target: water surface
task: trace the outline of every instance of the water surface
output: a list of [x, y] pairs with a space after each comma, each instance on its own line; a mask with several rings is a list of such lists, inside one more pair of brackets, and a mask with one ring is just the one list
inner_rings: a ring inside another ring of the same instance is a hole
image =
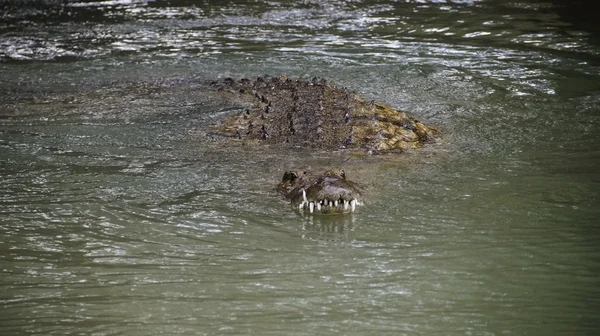
[[[149, 335], [153, 334], [368, 335], [376, 334], [435, 335], [459, 334], [594, 335], [599, 332], [600, 220], [600, 79], [598, 31], [586, 9], [565, 1], [487, 1], [268, 2], [108, 1], [39, 5], [4, 4], [0, 35], [0, 307], [3, 334]], [[408, 111], [443, 131], [438, 145], [396, 157], [355, 157], [346, 153], [300, 149], [227, 147], [210, 135], [209, 126], [227, 114], [227, 105], [198, 91], [200, 79], [256, 76], [264, 74], [326, 77], [365, 96]], [[300, 216], [272, 190], [285, 169], [301, 167], [321, 168], [340, 165], [365, 188], [366, 205], [352, 216]]]

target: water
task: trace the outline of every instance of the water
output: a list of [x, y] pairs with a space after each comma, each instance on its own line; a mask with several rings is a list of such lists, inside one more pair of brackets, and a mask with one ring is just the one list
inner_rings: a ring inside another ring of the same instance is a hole
[[[599, 331], [600, 219], [600, 102], [599, 33], [592, 14], [575, 1], [343, 2], [186, 2], [114, 1], [43, 6], [4, 2], [0, 35], [0, 236], [0, 326], [2, 335], [36, 334], [135, 335], [165, 334], [356, 335], [388, 334], [547, 335], [596, 335]], [[198, 92], [198, 79], [264, 75], [325, 76], [364, 95], [410, 112], [443, 130], [443, 141], [431, 148], [397, 157], [353, 157], [341, 152], [230, 147], [211, 136], [209, 127], [228, 111], [219, 99]], [[286, 169], [310, 166], [316, 170], [340, 165], [365, 188], [366, 205], [353, 216], [301, 217], [272, 189]]]

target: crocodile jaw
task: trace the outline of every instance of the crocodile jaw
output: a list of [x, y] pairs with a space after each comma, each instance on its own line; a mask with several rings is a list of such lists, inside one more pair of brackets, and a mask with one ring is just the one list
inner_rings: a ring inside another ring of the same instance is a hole
[[328, 214], [351, 213], [355, 211], [357, 206], [362, 205], [360, 192], [354, 183], [346, 179], [345, 173], [340, 169], [334, 169], [321, 174], [313, 174], [307, 171], [300, 173], [294, 171], [286, 172], [281, 182], [278, 186], [278, 191], [291, 201], [292, 205], [301, 212]]

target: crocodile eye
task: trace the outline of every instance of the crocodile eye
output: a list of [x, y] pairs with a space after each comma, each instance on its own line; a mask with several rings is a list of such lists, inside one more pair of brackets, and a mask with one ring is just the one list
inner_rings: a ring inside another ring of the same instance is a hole
[[286, 171], [283, 176], [282, 181], [283, 182], [288, 182], [286, 181], [292, 182], [297, 179], [298, 176], [296, 172], [292, 171]]
[[346, 175], [344, 171], [345, 170], [340, 170], [340, 176], [344, 179], [346, 179]]

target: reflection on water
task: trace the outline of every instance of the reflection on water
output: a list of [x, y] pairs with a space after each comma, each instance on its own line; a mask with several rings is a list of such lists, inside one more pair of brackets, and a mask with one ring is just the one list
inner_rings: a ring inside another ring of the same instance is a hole
[[[116, 1], [40, 3], [12, 1], [0, 4], [4, 14], [0, 27], [0, 236], [0, 321], [5, 334], [294, 334], [477, 334], [597, 334], [600, 294], [598, 285], [600, 112], [597, 30], [573, 2], [547, 1], [269, 2]], [[202, 93], [202, 79], [253, 76], [265, 73], [327, 77], [366, 96], [409, 111], [440, 128], [444, 135], [438, 145], [397, 157], [348, 155], [307, 149], [247, 148], [214, 138], [208, 126], [232, 109], [217, 97]], [[284, 171], [293, 168], [342, 166], [365, 190], [366, 205], [351, 216], [303, 216], [272, 190]]]
[[[571, 22], [582, 23], [579, 19], [565, 16], [573, 21], [563, 22], [561, 15], [575, 5], [564, 6], [559, 2], [492, 2], [470, 1], [451, 5], [435, 1], [417, 1], [400, 4], [383, 3], [328, 1], [320, 3], [293, 3], [259, 2], [243, 4], [233, 1], [190, 4], [185, 1], [155, 2], [131, 1], [70, 2], [65, 5], [43, 6], [36, 4], [25, 5], [18, 1], [8, 1], [5, 21], [1, 27], [3, 32], [1, 56], [7, 60], [45, 60], [121, 56], [131, 60], [152, 62], [163, 57], [178, 59], [234, 52], [254, 57], [257, 51], [278, 51], [286, 53], [307, 53], [317, 56], [323, 53], [351, 58], [364, 64], [374, 58], [396, 58], [394, 50], [409, 54], [417, 60], [430, 58], [436, 50], [449, 48], [443, 61], [436, 59], [436, 64], [441, 64], [465, 53], [475, 55], [474, 49], [481, 46], [498, 48], [483, 51], [501, 53], [506, 60], [511, 59], [511, 53], [525, 51], [529, 52], [554, 51], [598, 54], [595, 47], [589, 45], [590, 31], [581, 31], [570, 27]], [[357, 48], [366, 50], [357, 55]]]

